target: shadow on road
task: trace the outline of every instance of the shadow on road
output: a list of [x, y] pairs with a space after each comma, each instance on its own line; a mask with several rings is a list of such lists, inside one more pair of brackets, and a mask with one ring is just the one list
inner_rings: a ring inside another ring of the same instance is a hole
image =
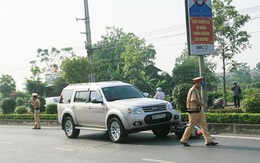
[[[155, 145], [162, 146], [171, 146], [180, 145], [180, 139], [175, 136], [175, 134], [169, 134], [168, 136], [161, 138], [157, 137], [153, 134], [151, 133], [142, 132], [138, 133], [133, 133], [128, 135], [126, 142], [122, 143], [124, 144], [131, 145], [138, 145], [157, 146]], [[79, 139], [85, 139], [95, 141], [110, 142], [112, 143], [107, 133], [102, 133], [99, 132], [95, 133], [86, 133], [88, 134], [83, 133], [77, 138]], [[196, 141], [204, 141], [203, 139], [197, 138], [192, 138], [189, 140]]]

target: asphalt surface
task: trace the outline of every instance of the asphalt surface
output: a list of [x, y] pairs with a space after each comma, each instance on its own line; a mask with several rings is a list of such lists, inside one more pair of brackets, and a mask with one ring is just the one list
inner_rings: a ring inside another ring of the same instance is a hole
[[61, 162], [66, 163], [84, 162], [96, 163], [116, 163], [131, 163], [135, 162], [148, 163], [201, 163], [205, 162], [216, 163], [222, 162], [223, 163], [230, 162], [242, 163], [246, 162], [253, 163], [259, 163], [260, 153], [260, 135], [244, 135], [224, 134], [212, 135], [215, 141], [219, 142], [219, 145], [214, 147], [206, 147], [203, 138], [195, 139], [193, 138], [189, 140], [191, 147], [184, 147], [179, 143], [179, 139], [173, 134], [169, 134], [166, 138], [157, 138], [149, 131], [132, 134], [130, 134], [126, 143], [117, 144], [111, 142], [106, 133], [93, 131], [82, 130], [80, 136], [76, 139], [68, 139], [60, 127], [45, 127], [43, 126], [41, 130], [34, 130], [27, 126], [6, 126], [0, 125], [0, 162], [3, 163], [57, 163]]

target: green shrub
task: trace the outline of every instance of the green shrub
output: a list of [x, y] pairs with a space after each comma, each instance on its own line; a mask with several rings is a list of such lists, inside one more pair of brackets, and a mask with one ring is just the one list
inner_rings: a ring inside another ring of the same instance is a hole
[[223, 109], [208, 109], [208, 112], [211, 113], [244, 113], [242, 109], [238, 108], [225, 108]]
[[221, 90], [217, 91], [211, 92], [207, 92], [207, 95], [212, 97], [213, 100], [220, 98], [223, 98], [223, 94]]
[[18, 106], [22, 106], [26, 105], [26, 103], [25, 99], [24, 99], [20, 97], [16, 98], [15, 102], [16, 100], [16, 105]]
[[48, 104], [45, 111], [46, 114], [57, 114], [57, 104]]
[[[227, 90], [226, 100], [230, 102], [233, 101], [233, 92], [231, 90]], [[241, 99], [241, 94], [240, 97]]]
[[25, 106], [17, 106], [14, 112], [18, 114], [23, 114], [28, 112]]
[[[34, 118], [34, 114], [0, 114], [0, 119], [16, 120], [32, 120], [33, 122]], [[43, 120], [57, 120], [57, 114], [40, 114], [40, 119]]]
[[45, 106], [46, 102], [44, 97], [39, 96], [38, 98], [39, 98], [41, 106], [40, 105], [40, 110], [43, 114], [45, 111], [46, 107]]
[[242, 104], [244, 112], [247, 113], [260, 113], [260, 94], [256, 94], [253, 96], [248, 96], [245, 98], [244, 99]]
[[185, 83], [183, 84], [177, 85], [173, 90], [173, 96], [175, 100], [175, 102], [176, 108], [182, 112], [186, 112], [187, 111], [186, 104], [187, 95], [189, 90], [192, 86], [193, 85]]
[[[252, 114], [246, 113], [225, 113], [221, 114], [217, 113], [205, 113], [206, 118], [207, 122], [212, 123], [229, 123], [246, 124], [260, 124], [260, 114], [255, 114], [257, 113]], [[182, 122], [188, 122], [188, 113], [183, 113], [181, 114]]]
[[207, 121], [207, 122], [214, 123], [230, 123], [247, 124], [260, 124], [260, 114], [256, 114], [242, 113], [226, 113], [222, 114], [214, 113], [205, 113]]
[[5, 114], [15, 113], [14, 112], [16, 106], [16, 103], [14, 99], [12, 98], [4, 98], [1, 102], [2, 113]]

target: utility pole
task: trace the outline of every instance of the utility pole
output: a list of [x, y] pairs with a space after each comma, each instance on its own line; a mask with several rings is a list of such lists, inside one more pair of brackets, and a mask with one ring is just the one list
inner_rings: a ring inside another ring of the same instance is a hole
[[202, 102], [205, 104], [207, 104], [206, 95], [206, 81], [205, 70], [205, 66], [204, 57], [205, 56], [201, 55], [199, 57], [199, 68], [200, 76], [203, 76], [203, 83], [201, 91], [202, 98]]
[[[91, 34], [89, 17], [88, 0], [84, 0], [84, 6], [85, 18], [82, 19], [76, 18], [77, 22], [79, 20], [83, 20], [85, 23], [86, 32], [85, 32], [81, 34], [86, 34], [85, 48], [87, 52], [87, 57], [88, 55], [89, 62], [92, 67], [93, 63], [93, 52], [91, 40]], [[90, 83], [91, 82], [95, 82], [95, 76], [93, 70], [91, 70], [91, 72], [88, 77]]]

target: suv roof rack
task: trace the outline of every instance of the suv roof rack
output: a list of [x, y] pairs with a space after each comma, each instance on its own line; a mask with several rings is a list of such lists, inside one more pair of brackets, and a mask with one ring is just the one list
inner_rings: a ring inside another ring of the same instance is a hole
[[108, 83], [124, 83], [121, 81], [99, 81], [101, 82], [96, 82], [82, 83], [77, 83], [69, 84], [68, 87], [73, 86], [78, 86], [93, 85], [98, 85]]

